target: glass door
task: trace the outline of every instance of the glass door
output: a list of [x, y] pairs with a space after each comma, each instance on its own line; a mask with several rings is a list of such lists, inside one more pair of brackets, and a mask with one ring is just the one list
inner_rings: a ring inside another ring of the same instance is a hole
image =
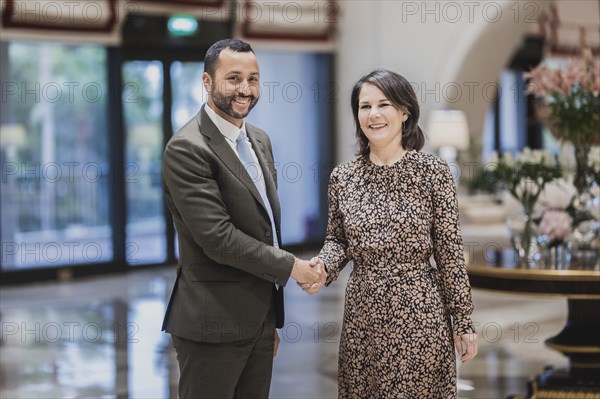
[[163, 263], [167, 260], [166, 225], [164, 213], [161, 174], [161, 166], [164, 136], [163, 129], [163, 64], [159, 61], [128, 61], [123, 64], [123, 87], [122, 92], [125, 126], [125, 187], [127, 202], [126, 239], [126, 261], [131, 266]]
[[[163, 200], [161, 166], [164, 143], [171, 133], [175, 132], [196, 115], [206, 98], [202, 83], [203, 63], [159, 60], [133, 60], [123, 63], [123, 99], [126, 143], [125, 156], [125, 178], [127, 205], [126, 244], [126, 259], [130, 266], [164, 263], [173, 256], [178, 257], [176, 236], [174, 239], [174, 254], [170, 256], [167, 242], [169, 238]], [[170, 113], [166, 114], [165, 109], [171, 109]]]
[[[202, 104], [207, 101], [207, 96], [203, 86], [202, 77], [204, 70], [204, 62], [187, 62], [175, 61], [171, 63], [170, 74], [172, 89], [172, 110], [171, 112], [172, 130], [175, 133], [198, 113]], [[175, 250], [175, 256], [179, 258], [177, 235], [175, 232], [175, 242], [174, 246]]]
[[110, 221], [110, 177], [107, 105], [107, 88], [106, 49], [93, 45], [71, 46], [60, 44], [14, 42], [2, 45], [4, 55], [2, 77], [4, 92], [0, 129], [0, 163], [2, 167], [0, 190], [1, 270], [7, 272], [105, 264], [113, 260], [112, 227]]

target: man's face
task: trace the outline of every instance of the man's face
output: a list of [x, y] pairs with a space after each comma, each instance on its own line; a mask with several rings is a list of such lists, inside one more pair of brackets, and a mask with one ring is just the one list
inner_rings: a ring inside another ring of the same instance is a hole
[[205, 87], [209, 92], [209, 104], [216, 113], [236, 126], [241, 126], [243, 119], [257, 103], [260, 95], [259, 78], [259, 67], [255, 55], [251, 52], [235, 52], [229, 49], [225, 49], [220, 53], [218, 62], [213, 78], [205, 72], [203, 76]]

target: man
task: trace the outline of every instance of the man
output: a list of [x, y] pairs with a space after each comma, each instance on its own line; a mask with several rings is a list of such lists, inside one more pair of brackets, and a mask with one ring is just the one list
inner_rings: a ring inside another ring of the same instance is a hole
[[268, 398], [273, 360], [279, 340], [275, 328], [284, 326], [283, 288], [290, 276], [299, 283], [312, 284], [317, 288], [324, 279], [322, 267], [297, 259], [291, 254], [280, 249], [280, 214], [271, 144], [265, 132], [243, 121], [259, 99], [259, 67], [254, 52], [248, 44], [232, 38], [216, 42], [206, 53], [203, 81], [209, 95], [199, 114], [185, 125], [166, 145], [163, 163], [163, 180], [166, 202], [172, 214], [179, 237], [180, 256], [177, 277], [163, 323], [163, 329], [170, 333], [177, 355], [180, 371], [179, 398]]

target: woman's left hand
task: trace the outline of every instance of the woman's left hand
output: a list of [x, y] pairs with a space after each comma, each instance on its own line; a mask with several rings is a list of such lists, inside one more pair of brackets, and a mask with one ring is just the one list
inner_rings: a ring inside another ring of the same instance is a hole
[[464, 334], [460, 336], [455, 336], [454, 342], [457, 350], [461, 357], [461, 360], [463, 363], [468, 361], [475, 357], [478, 351], [478, 339], [477, 334], [473, 333], [469, 334]]

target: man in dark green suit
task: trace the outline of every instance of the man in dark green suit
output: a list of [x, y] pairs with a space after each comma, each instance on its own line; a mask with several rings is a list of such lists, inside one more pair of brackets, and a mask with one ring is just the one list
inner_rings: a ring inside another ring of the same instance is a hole
[[276, 176], [270, 140], [265, 132], [244, 122], [244, 118], [258, 101], [260, 76], [258, 62], [250, 46], [240, 40], [226, 39], [216, 43], [207, 51], [203, 81], [210, 97], [197, 116], [187, 123], [166, 145], [163, 163], [163, 181], [165, 197], [179, 235], [179, 262], [176, 280], [163, 323], [163, 329], [170, 333], [176, 350], [181, 374], [179, 386], [180, 398], [268, 398], [273, 360], [279, 339], [275, 328], [284, 324], [283, 289], [290, 276], [298, 282], [318, 285], [324, 281], [323, 267], [296, 258], [280, 248], [280, 209], [277, 193]]

